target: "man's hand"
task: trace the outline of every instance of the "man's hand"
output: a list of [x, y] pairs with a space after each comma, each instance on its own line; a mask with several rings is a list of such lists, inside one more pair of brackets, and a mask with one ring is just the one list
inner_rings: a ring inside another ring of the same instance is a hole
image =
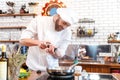
[[49, 44], [52, 44], [49, 42], [41, 41], [39, 44], [39, 46], [41, 49], [45, 49], [49, 47]]
[[55, 47], [55, 45], [54, 47], [51, 43], [48, 48], [45, 50], [52, 55], [56, 52], [54, 52]]
[[47, 49], [46, 47], [46, 52], [53, 56], [55, 58], [61, 58], [62, 56], [60, 52], [57, 47], [52, 44], [51, 43]]

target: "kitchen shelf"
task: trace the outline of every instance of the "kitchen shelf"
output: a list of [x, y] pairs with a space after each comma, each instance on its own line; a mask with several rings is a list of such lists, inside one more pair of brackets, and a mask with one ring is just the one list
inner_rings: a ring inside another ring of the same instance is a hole
[[108, 43], [120, 43], [120, 40], [108, 40]]
[[33, 16], [34, 17], [38, 15], [34, 13], [25, 13], [23, 14], [0, 14], [0, 17], [4, 17], [13, 16], [15, 18], [17, 16]]
[[79, 23], [95, 23], [95, 20], [87, 18], [82, 18], [84, 19], [79, 19]]
[[0, 29], [16, 29], [27, 28], [25, 26], [0, 26]]
[[11, 43], [19, 42], [19, 40], [0, 40], [0, 42], [7, 42], [5, 43], [11, 42], [9, 43], [13, 42]]

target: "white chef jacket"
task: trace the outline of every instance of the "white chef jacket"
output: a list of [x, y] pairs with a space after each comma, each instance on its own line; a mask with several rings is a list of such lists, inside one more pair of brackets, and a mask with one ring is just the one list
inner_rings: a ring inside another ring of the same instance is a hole
[[[31, 21], [31, 23], [26, 27], [28, 28], [24, 30], [21, 35], [21, 39], [26, 38], [39, 39], [37, 40], [44, 41], [50, 41], [53, 45], [57, 47], [63, 57], [65, 54], [66, 49], [69, 43], [69, 41], [71, 38], [71, 32], [70, 27], [67, 28], [63, 30], [58, 32], [56, 31], [55, 30], [55, 23], [53, 21], [53, 17], [44, 16], [44, 17], [39, 16], [37, 17]], [[55, 58], [48, 53], [46, 53], [46, 51], [42, 49], [41, 49], [37, 46], [31, 46], [33, 47], [29, 47], [28, 54], [26, 62], [27, 66], [31, 69], [36, 71], [37, 70], [45, 71], [47, 67], [55, 67], [59, 66], [58, 63], [58, 59]]]

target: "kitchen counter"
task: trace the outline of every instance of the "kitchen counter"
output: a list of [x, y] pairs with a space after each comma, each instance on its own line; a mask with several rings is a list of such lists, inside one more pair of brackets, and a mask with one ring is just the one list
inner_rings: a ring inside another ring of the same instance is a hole
[[[79, 61], [79, 64], [76, 66], [83, 66], [81, 67], [87, 71], [87, 72], [91, 72], [102, 73], [112, 73], [112, 71], [117, 70], [119, 70], [120, 72], [120, 64], [116, 63], [104, 62], [106, 63], [101, 63], [97, 61], [87, 61], [83, 60], [85, 61]], [[69, 66], [73, 64], [73, 63], [72, 59], [71, 61], [69, 60], [62, 60], [59, 62], [60, 66]]]
[[[120, 80], [120, 74], [117, 73], [109, 74], [108, 73], [88, 73], [88, 78], [89, 78], [89, 80], [93, 80], [92, 78], [94, 77], [94, 80]], [[41, 75], [40, 74], [35, 74], [35, 73], [31, 74], [31, 76], [28, 77], [29, 78], [19, 79], [19, 80], [36, 80], [37, 79], [37, 80], [56, 80], [56, 79], [51, 79], [50, 78], [48, 79], [48, 77], [49, 75], [47, 73], [41, 74]], [[81, 76], [75, 76], [71, 78], [74, 78], [74, 79], [71, 79], [71, 80], [83, 80]], [[95, 79], [96, 76], [96, 79]], [[97, 79], [100, 78], [100, 79]], [[63, 79], [62, 80], [63, 80]], [[66, 79], [67, 80], [67, 79]], [[69, 80], [70, 80], [70, 79]]]
[[[116, 63], [107, 63], [109, 62], [103, 63], [105, 64], [95, 61], [86, 61], [88, 62], [83, 61], [79, 61], [79, 64], [76, 66], [82, 66], [82, 68], [86, 70], [88, 73], [101, 74], [108, 74], [112, 75], [119, 80], [120, 80], [120, 74], [118, 73], [113, 73], [110, 71], [115, 70], [117, 69], [120, 70], [120, 64]], [[40, 74], [36, 74], [36, 72], [33, 72], [33, 74], [32, 72], [28, 78], [18, 79], [21, 80], [36, 80], [36, 78], [40, 77]], [[67, 60], [62, 60], [59, 62], [61, 66], [69, 66], [73, 64], [73, 61]]]
[[[116, 63], [112, 63], [108, 62], [102, 63], [98, 61], [87, 61], [89, 60], [85, 61], [87, 60], [83, 60], [78, 62], [80, 63], [77, 65], [81, 64], [85, 64], [88, 65], [86, 64], [95, 65], [104, 65], [112, 67], [120, 67], [120, 64]], [[73, 64], [73, 61], [71, 60], [62, 60], [58, 63], [60, 63], [60, 65], [69, 65]]]

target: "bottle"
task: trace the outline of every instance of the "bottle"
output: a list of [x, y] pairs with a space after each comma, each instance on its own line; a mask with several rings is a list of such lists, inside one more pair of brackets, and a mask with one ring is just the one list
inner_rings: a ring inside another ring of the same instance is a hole
[[76, 56], [75, 55], [74, 64], [78, 63], [78, 57]]
[[1, 53], [1, 47], [0, 50], [0, 59], [2, 54]]
[[28, 47], [26, 46], [22, 46], [21, 49], [21, 54], [26, 54], [28, 49]]
[[120, 51], [117, 58], [117, 61], [120, 65]]
[[88, 72], [87, 74], [86, 70], [84, 70], [81, 72], [82, 80], [88, 80]]
[[0, 80], [8, 80], [8, 61], [6, 57], [6, 46], [4, 45], [2, 45], [2, 50], [1, 54], [2, 54], [0, 61]]

